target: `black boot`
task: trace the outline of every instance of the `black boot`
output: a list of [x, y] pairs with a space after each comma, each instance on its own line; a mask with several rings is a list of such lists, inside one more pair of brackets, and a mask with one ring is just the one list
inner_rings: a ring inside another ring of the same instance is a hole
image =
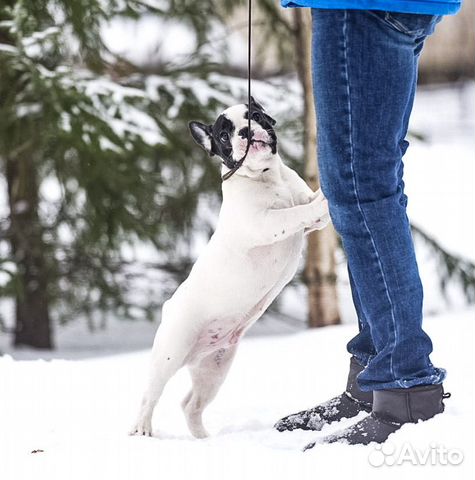
[[[450, 397], [450, 393], [444, 393], [442, 384], [420, 386], [404, 389], [397, 389], [377, 390], [373, 391], [373, 409], [369, 416], [349, 427], [341, 431], [323, 438], [322, 443], [329, 443], [340, 442], [354, 445], [359, 444], [366, 445], [372, 442], [382, 443], [405, 423], [416, 423], [420, 420], [426, 420], [444, 411], [443, 399]], [[313, 447], [315, 442], [306, 446], [305, 450]]]
[[364, 392], [359, 389], [356, 381], [356, 377], [364, 368], [353, 356], [350, 361], [350, 369], [348, 377], [346, 390], [342, 394], [312, 408], [284, 417], [273, 426], [279, 431], [293, 430], [297, 429], [318, 431], [328, 424], [346, 418], [352, 418], [362, 411], [370, 413], [372, 405], [372, 392]]

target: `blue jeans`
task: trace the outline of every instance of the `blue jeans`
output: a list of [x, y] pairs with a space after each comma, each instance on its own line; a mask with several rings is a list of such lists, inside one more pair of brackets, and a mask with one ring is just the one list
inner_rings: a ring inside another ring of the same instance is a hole
[[409, 144], [405, 139], [416, 88], [418, 61], [425, 38], [432, 33], [441, 16], [376, 11], [312, 9], [313, 33], [312, 46], [313, 82], [317, 119], [318, 159], [322, 189], [329, 202], [330, 214], [335, 228], [340, 235], [347, 256], [351, 288], [359, 323], [359, 334], [348, 343], [348, 351], [366, 367], [358, 376], [359, 387], [364, 391], [442, 383], [446, 374], [444, 369], [434, 367], [429, 358], [433, 344], [422, 328], [422, 309], [423, 295], [406, 208], [407, 200], [404, 190], [402, 158]]

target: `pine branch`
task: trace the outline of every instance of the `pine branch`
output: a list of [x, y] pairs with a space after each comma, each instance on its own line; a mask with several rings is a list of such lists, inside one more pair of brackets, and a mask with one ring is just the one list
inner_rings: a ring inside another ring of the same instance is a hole
[[420, 238], [429, 248], [436, 259], [439, 270], [439, 282], [442, 292], [446, 299], [448, 294], [447, 289], [449, 281], [457, 282], [461, 287], [468, 302], [471, 303], [475, 302], [475, 264], [470, 261], [459, 256], [452, 254], [446, 249], [435, 239], [418, 227], [412, 224], [411, 227], [413, 233], [416, 238]]

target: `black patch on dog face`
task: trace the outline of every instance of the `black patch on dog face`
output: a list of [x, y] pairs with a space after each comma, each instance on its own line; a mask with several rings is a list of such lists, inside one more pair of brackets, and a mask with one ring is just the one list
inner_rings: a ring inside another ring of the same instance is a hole
[[233, 168], [236, 162], [232, 157], [233, 150], [231, 141], [235, 130], [235, 127], [232, 121], [222, 114], [218, 118], [213, 125], [207, 125], [197, 121], [193, 121], [189, 122], [189, 126], [192, 137], [199, 145], [207, 151], [210, 156], [216, 155], [220, 156], [227, 167]]
[[[275, 132], [273, 127], [276, 123], [275, 119], [274, 119], [266, 113], [261, 105], [255, 101], [251, 95], [251, 120], [259, 124], [263, 129], [267, 131], [271, 139], [270, 144], [273, 155], [277, 150], [277, 140]], [[245, 112], [244, 118], [248, 120], [249, 110]]]
[[[236, 127], [232, 121], [223, 114], [221, 114], [213, 125], [206, 125], [199, 122], [193, 121], [189, 123], [191, 133], [195, 141], [211, 155], [218, 155], [223, 161], [228, 168], [232, 169], [240, 159], [234, 159], [233, 156], [232, 140]], [[268, 134], [270, 138], [269, 144], [274, 155], [277, 151], [277, 141], [275, 132], [273, 128], [276, 122], [273, 118], [266, 113], [261, 105], [251, 96], [251, 120], [259, 124]], [[238, 135], [242, 138], [248, 139], [248, 126], [246, 125], [239, 130]], [[249, 106], [246, 104], [247, 109], [244, 114], [244, 119], [248, 121], [249, 111]]]
[[231, 142], [235, 129], [233, 122], [223, 115], [220, 115], [214, 124], [211, 128], [211, 134], [212, 152], [221, 157], [226, 165], [231, 169], [234, 164], [235, 160], [232, 159], [233, 151]]

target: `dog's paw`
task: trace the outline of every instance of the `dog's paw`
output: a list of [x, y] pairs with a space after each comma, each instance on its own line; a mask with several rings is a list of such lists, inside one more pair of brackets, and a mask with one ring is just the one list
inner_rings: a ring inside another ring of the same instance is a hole
[[312, 225], [304, 229], [304, 234], [308, 234], [314, 231], [319, 230], [323, 230], [330, 222], [330, 216], [327, 214], [319, 219]]
[[321, 230], [327, 226], [330, 222], [330, 217], [329, 213], [326, 213], [316, 221], [313, 227], [313, 228], [317, 230]]
[[296, 204], [299, 205], [309, 204], [311, 202], [318, 199], [324, 199], [323, 192], [322, 194], [321, 189], [318, 189], [318, 190], [314, 192], [310, 190], [306, 190], [299, 193], [298, 194], [296, 200]]
[[317, 199], [324, 200], [325, 198], [321, 188], [318, 189], [310, 194], [310, 201], [317, 200]]
[[295, 204], [298, 205], [304, 205], [310, 203], [314, 198], [314, 192], [310, 193], [310, 194], [306, 192], [302, 192], [297, 195], [297, 196], [295, 200]]
[[313, 220], [312, 218], [312, 224], [317, 224], [317, 223], [326, 221], [328, 224], [328, 218], [329, 212], [328, 207], [328, 203], [322, 193], [312, 200], [309, 205], [312, 211]]
[[134, 427], [129, 431], [129, 435], [132, 436], [146, 436], [151, 437], [152, 435], [152, 430], [151, 421], [144, 420], [142, 421], [138, 421]]
[[198, 439], [204, 439], [209, 437], [210, 436], [206, 429], [203, 428], [205, 427], [201, 427], [195, 428], [197, 427], [193, 428], [190, 428], [190, 430], [193, 436]]

